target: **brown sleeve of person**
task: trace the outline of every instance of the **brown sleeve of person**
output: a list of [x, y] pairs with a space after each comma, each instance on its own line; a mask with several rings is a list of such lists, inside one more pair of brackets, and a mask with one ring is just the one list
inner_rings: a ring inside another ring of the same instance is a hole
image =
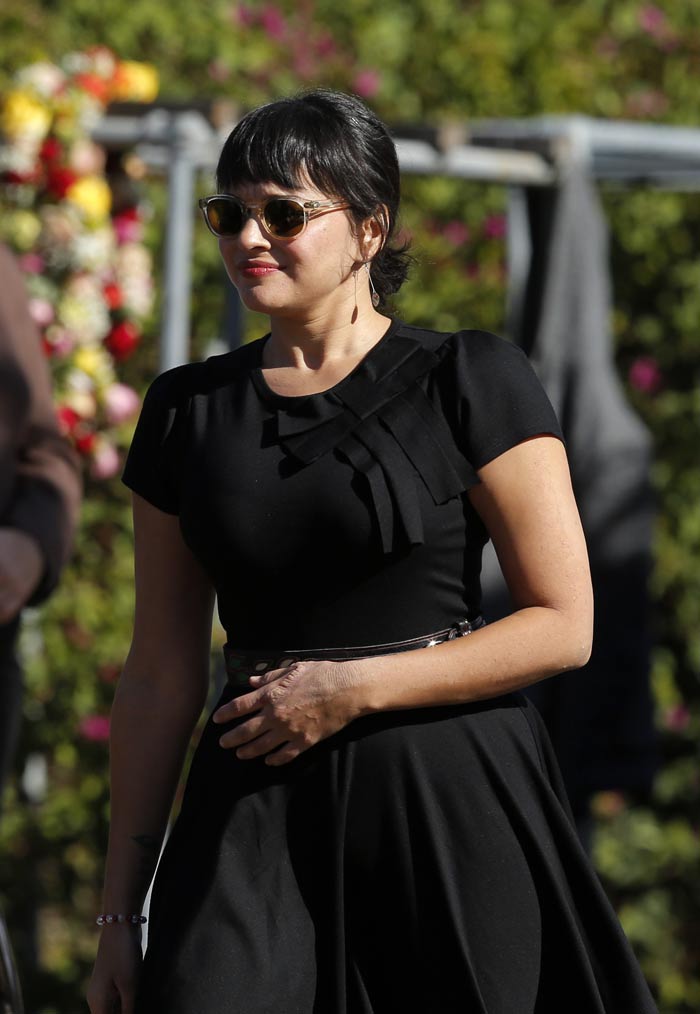
[[43, 575], [27, 604], [36, 605], [47, 597], [56, 585], [62, 567], [69, 555], [80, 505], [81, 483], [77, 456], [60, 432], [53, 404], [49, 371], [41, 349], [40, 337], [29, 313], [27, 293], [20, 270], [10, 250], [0, 245], [0, 525], [20, 529], [35, 538], [42, 551], [45, 563]]

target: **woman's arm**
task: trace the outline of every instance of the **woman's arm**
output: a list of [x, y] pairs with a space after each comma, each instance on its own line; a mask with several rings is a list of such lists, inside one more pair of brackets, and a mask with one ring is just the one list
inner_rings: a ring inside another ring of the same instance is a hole
[[[110, 743], [111, 773], [111, 822], [102, 911], [113, 913], [139, 913], [155, 868], [186, 749], [206, 699], [214, 592], [208, 579], [182, 539], [177, 518], [160, 511], [135, 494], [134, 513], [136, 606], [132, 645], [119, 682], [112, 711]], [[89, 997], [93, 1014], [108, 1010], [109, 991], [120, 993], [123, 1011], [128, 1011], [134, 984], [114, 985], [116, 965], [125, 964], [114, 952], [132, 947], [133, 929], [122, 926], [105, 927]]]
[[481, 484], [470, 490], [470, 498], [489, 531], [514, 604], [514, 613], [463, 638], [429, 648], [431, 663], [426, 674], [425, 656], [419, 651], [367, 660], [357, 695], [362, 712], [477, 700], [519, 689], [549, 676], [584, 665], [590, 656], [593, 622], [593, 600], [585, 542], [573, 494], [564, 447], [558, 439], [546, 436], [529, 439], [506, 452], [479, 470]]
[[359, 716], [377, 711], [465, 703], [514, 691], [561, 671], [582, 666], [590, 655], [593, 611], [591, 586], [585, 543], [573, 494], [564, 447], [555, 437], [541, 436], [518, 444], [480, 469], [481, 484], [469, 493], [492, 538], [516, 609], [513, 614], [469, 635], [427, 649], [342, 663], [302, 662], [288, 670], [278, 670], [250, 680], [256, 689], [219, 709], [216, 720], [227, 721], [248, 713], [248, 720], [222, 736], [222, 746], [234, 748], [245, 759], [267, 753], [267, 763], [282, 764]]

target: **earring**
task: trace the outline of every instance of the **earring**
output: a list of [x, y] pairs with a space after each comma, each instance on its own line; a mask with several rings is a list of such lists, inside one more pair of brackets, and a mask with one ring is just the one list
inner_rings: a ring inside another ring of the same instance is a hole
[[380, 302], [380, 297], [374, 285], [371, 273], [369, 262], [365, 262], [365, 268], [367, 272], [371, 293], [371, 301], [374, 308], [377, 308]]

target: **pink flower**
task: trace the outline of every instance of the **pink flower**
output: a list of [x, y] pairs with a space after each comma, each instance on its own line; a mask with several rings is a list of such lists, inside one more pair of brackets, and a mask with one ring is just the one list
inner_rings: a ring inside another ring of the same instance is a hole
[[442, 236], [449, 242], [455, 246], [460, 246], [468, 242], [470, 235], [469, 230], [465, 223], [459, 220], [452, 220], [443, 227], [442, 232]]
[[269, 38], [279, 41], [285, 38], [287, 29], [287, 24], [283, 14], [279, 8], [273, 5], [268, 5], [263, 11], [260, 18], [261, 25]]
[[352, 90], [361, 97], [366, 98], [372, 98], [378, 91], [381, 84], [381, 76], [379, 70], [368, 68], [358, 72], [352, 82]]
[[483, 226], [485, 236], [490, 239], [501, 239], [505, 236], [506, 230], [506, 217], [502, 214], [495, 214], [487, 217]]
[[666, 14], [659, 7], [649, 4], [641, 8], [638, 13], [639, 24], [643, 31], [657, 38], [665, 33], [667, 27]]
[[235, 20], [240, 26], [245, 28], [253, 26], [256, 22], [256, 15], [252, 7], [245, 4], [239, 4], [235, 10], [234, 15]]
[[330, 59], [336, 56], [338, 51], [337, 43], [330, 32], [325, 32], [317, 38], [315, 45], [316, 54], [322, 59]]
[[66, 329], [53, 324], [48, 329], [44, 336], [46, 341], [50, 347], [51, 355], [58, 357], [64, 357], [68, 356], [75, 346], [75, 339]]
[[28, 302], [29, 313], [34, 321], [39, 327], [44, 328], [53, 322], [55, 315], [53, 306], [48, 300], [40, 298], [31, 298]]
[[90, 466], [90, 472], [93, 478], [100, 480], [105, 480], [113, 477], [119, 472], [121, 464], [120, 456], [117, 450], [112, 444], [105, 440], [101, 440], [93, 445]]
[[644, 393], [653, 394], [661, 387], [663, 380], [663, 375], [657, 362], [653, 357], [645, 356], [637, 359], [632, 363], [628, 372], [628, 381], [633, 388]]
[[20, 257], [19, 262], [21, 270], [28, 274], [40, 274], [44, 269], [45, 263], [42, 257], [38, 253], [29, 252]]
[[309, 79], [313, 77], [316, 69], [316, 64], [312, 54], [307, 48], [301, 48], [296, 51], [293, 60], [293, 68], [296, 75], [303, 80]]
[[141, 241], [143, 233], [143, 226], [136, 214], [130, 211], [114, 217], [112, 221], [117, 239], [119, 245], [135, 242], [137, 243]]
[[114, 383], [107, 388], [104, 394], [104, 403], [105, 415], [110, 425], [118, 425], [133, 417], [140, 407], [140, 399], [136, 391], [127, 385], [119, 383]]
[[690, 722], [690, 711], [685, 705], [677, 705], [666, 710], [663, 717], [663, 723], [665, 728], [672, 732], [683, 732], [688, 726]]
[[85, 716], [80, 722], [78, 729], [80, 735], [86, 740], [93, 742], [104, 742], [108, 740], [110, 729], [110, 716], [98, 715]]

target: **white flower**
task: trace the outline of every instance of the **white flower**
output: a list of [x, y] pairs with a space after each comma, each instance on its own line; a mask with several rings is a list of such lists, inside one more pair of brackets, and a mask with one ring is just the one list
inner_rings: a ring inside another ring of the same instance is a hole
[[75, 277], [69, 282], [59, 303], [58, 310], [59, 323], [74, 336], [77, 343], [81, 345], [100, 342], [109, 331], [111, 319], [103, 297], [102, 288], [97, 280], [87, 275], [81, 275]]
[[50, 98], [57, 94], [65, 82], [66, 76], [60, 68], [48, 62], [38, 62], [21, 69], [16, 76], [17, 81], [32, 88], [43, 97]]
[[75, 268], [103, 274], [109, 270], [112, 262], [114, 251], [114, 237], [113, 230], [109, 227], [102, 228], [76, 234], [71, 245], [72, 260]]
[[129, 311], [138, 317], [145, 317], [151, 310], [153, 301], [152, 266], [150, 254], [144, 246], [134, 243], [127, 243], [118, 248], [115, 263], [116, 279], [124, 295], [125, 305]]

